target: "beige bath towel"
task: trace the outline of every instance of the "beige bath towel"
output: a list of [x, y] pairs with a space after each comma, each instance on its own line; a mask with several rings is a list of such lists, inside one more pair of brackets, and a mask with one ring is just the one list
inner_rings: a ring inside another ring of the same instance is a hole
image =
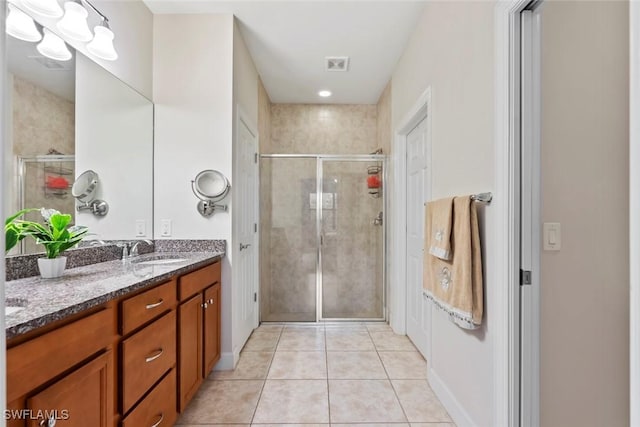
[[431, 232], [427, 235], [428, 252], [435, 257], [445, 260], [450, 260], [452, 255], [451, 250], [452, 208], [453, 204], [453, 197], [436, 200], [430, 203], [431, 221]]
[[[453, 198], [453, 221], [451, 237], [452, 260], [442, 260], [425, 251], [424, 260], [423, 282], [424, 294], [433, 301], [436, 306], [448, 313], [452, 321], [466, 329], [475, 329], [481, 325], [483, 313], [483, 290], [481, 252], [476, 206], [469, 196]], [[436, 202], [429, 202], [427, 206], [425, 218], [425, 245], [430, 244], [433, 227], [433, 210], [436, 206]]]

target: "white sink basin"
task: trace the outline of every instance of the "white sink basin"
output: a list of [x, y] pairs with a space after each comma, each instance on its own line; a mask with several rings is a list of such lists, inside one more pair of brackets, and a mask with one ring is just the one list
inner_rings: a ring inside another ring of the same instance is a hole
[[187, 259], [185, 258], [165, 258], [161, 259], [156, 259], [137, 262], [135, 262], [135, 264], [144, 266], [163, 265], [173, 264], [180, 263], [187, 261]]
[[24, 309], [24, 307], [6, 306], [5, 307], [5, 316], [13, 314]]

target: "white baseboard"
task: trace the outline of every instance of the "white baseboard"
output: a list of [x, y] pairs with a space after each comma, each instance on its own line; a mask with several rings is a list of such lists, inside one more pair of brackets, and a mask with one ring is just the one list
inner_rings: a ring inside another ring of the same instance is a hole
[[451, 417], [455, 424], [459, 427], [477, 427], [469, 415], [450, 390], [433, 369], [429, 368], [428, 373], [428, 380], [431, 387]]
[[221, 354], [221, 358], [220, 359], [215, 366], [214, 370], [224, 371], [228, 370], [232, 370], [234, 369], [239, 358], [239, 351], [236, 356], [235, 352], [226, 352]]

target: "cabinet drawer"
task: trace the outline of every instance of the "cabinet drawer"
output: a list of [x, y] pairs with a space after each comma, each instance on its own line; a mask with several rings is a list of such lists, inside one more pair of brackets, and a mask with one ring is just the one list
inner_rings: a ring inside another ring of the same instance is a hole
[[123, 421], [122, 427], [150, 427], [154, 426], [158, 427], [173, 426], [177, 418], [176, 403], [176, 370], [172, 369], [162, 381], [157, 385], [153, 389], [146, 397]]
[[173, 310], [137, 333], [122, 342], [122, 414], [126, 413], [140, 398], [156, 382], [171, 368], [175, 366], [176, 358], [176, 312]]
[[121, 304], [121, 321], [120, 326], [121, 334], [125, 335], [147, 322], [174, 307], [176, 300], [176, 279], [157, 287], [151, 289], [133, 297], [125, 300]]
[[7, 401], [11, 402], [21, 396], [60, 374], [85, 359], [110, 345], [116, 334], [114, 309], [106, 308], [93, 314], [7, 350]]
[[191, 296], [220, 281], [221, 273], [220, 261], [215, 262], [215, 263], [190, 273], [184, 275], [179, 278], [179, 293], [180, 301], [183, 301], [187, 299]]

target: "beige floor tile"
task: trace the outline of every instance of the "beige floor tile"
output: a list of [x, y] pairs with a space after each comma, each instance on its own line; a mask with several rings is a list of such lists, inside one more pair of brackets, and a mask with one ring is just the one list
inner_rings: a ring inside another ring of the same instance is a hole
[[327, 329], [326, 334], [327, 351], [374, 351], [375, 348], [368, 332], [363, 332], [347, 330], [335, 330]]
[[386, 379], [387, 376], [379, 357], [376, 351], [369, 352], [327, 352], [328, 372], [329, 379]]
[[389, 380], [329, 380], [329, 395], [331, 419], [331, 423], [396, 422], [403, 422], [407, 421]]
[[205, 381], [196, 395], [178, 420], [178, 424], [200, 424], [227, 423], [231, 424], [240, 423], [250, 423], [263, 385], [263, 381], [245, 380], [235, 381]]
[[321, 351], [325, 350], [325, 335], [324, 330], [292, 330], [290, 331], [285, 329], [281, 335], [277, 350], [282, 351]]
[[331, 425], [329, 424], [293, 424], [289, 423], [285, 424], [257, 424], [255, 423], [251, 425], [253, 426], [260, 427], [328, 427]]
[[175, 424], [176, 426], [185, 427], [250, 427], [250, 424]]
[[332, 423], [330, 427], [408, 427], [411, 425], [408, 423], [359, 423], [355, 424], [351, 423], [347, 424], [342, 424]]
[[327, 379], [326, 353], [322, 351], [317, 352], [311, 351], [296, 351], [292, 352], [284, 351], [277, 351], [275, 355], [268, 374], [269, 379]]
[[327, 384], [326, 380], [267, 380], [261, 395], [253, 421], [255, 423], [266, 423], [270, 424], [277, 423], [329, 423], [329, 416]]
[[398, 335], [392, 332], [370, 332], [371, 337], [378, 351], [416, 351], [416, 349], [406, 335]]
[[209, 375], [209, 379], [218, 380], [254, 379], [265, 379], [274, 353], [272, 352], [261, 352], [243, 351], [237, 364], [235, 370], [223, 371], [214, 371]]
[[328, 331], [335, 330], [352, 331], [367, 332], [367, 327], [363, 324], [358, 323], [354, 323], [348, 322], [350, 323], [333, 323], [325, 324], [325, 330]]
[[456, 427], [456, 423], [410, 423], [410, 427]]
[[245, 345], [243, 349], [244, 352], [253, 351], [275, 351], [276, 346], [280, 337], [280, 333], [268, 332], [256, 332], [258, 331], [252, 333], [252, 334]]
[[441, 404], [426, 380], [392, 380], [393, 387], [395, 389], [401, 404], [410, 422], [452, 422], [447, 412]]
[[256, 327], [255, 332], [266, 332], [279, 333], [283, 330], [284, 326], [285, 325], [277, 324], [262, 324], [257, 328]]
[[384, 323], [367, 323], [365, 326], [369, 332], [392, 332], [392, 329], [388, 324]]
[[314, 330], [318, 331], [322, 331], [326, 328], [324, 324], [317, 324], [313, 323], [305, 324], [300, 323], [302, 324], [289, 324], [285, 325], [284, 330], [289, 331], [299, 331], [304, 330], [309, 331]]
[[427, 379], [427, 363], [420, 353], [416, 352], [406, 352], [392, 351], [386, 352], [380, 351], [379, 354], [388, 375], [390, 379]]

